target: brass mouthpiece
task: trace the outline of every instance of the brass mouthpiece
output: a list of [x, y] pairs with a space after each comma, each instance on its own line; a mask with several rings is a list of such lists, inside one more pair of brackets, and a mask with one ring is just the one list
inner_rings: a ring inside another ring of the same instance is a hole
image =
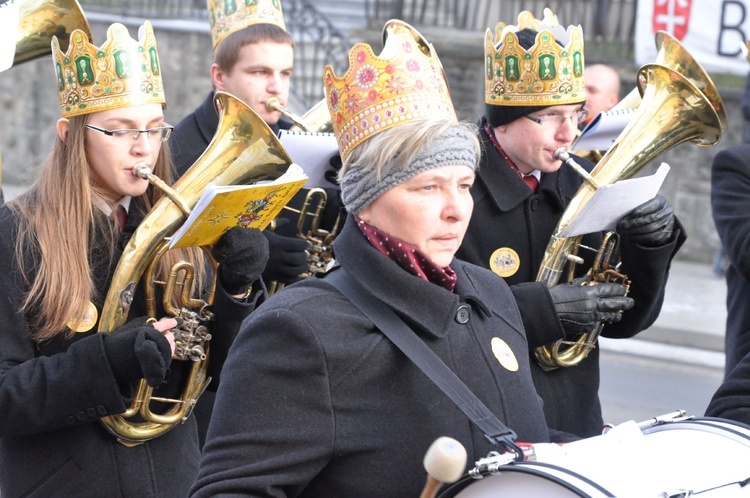
[[149, 178], [152, 174], [152, 171], [149, 165], [143, 162], [142, 162], [135, 165], [132, 170], [132, 174], [137, 177], [145, 180], [149, 180]]
[[266, 110], [270, 112], [274, 111], [279, 112], [296, 125], [304, 131], [312, 131], [308, 125], [303, 121], [303, 119], [287, 109], [283, 106], [278, 98], [274, 97], [271, 97], [266, 100], [266, 105], [265, 103]]
[[578, 174], [582, 176], [587, 183], [595, 190], [598, 189], [599, 185], [589, 173], [577, 163], [572, 158], [564, 147], [561, 147], [554, 151], [553, 156], [556, 159], [561, 160], [565, 164], [574, 169]]

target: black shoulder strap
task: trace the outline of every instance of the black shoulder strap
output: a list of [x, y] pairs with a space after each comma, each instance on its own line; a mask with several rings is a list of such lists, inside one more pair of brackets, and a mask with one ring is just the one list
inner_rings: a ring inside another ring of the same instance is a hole
[[486, 438], [494, 444], [500, 444], [510, 451], [517, 454], [517, 458], [523, 457], [521, 451], [514, 443], [517, 435], [496, 417], [456, 375], [396, 314], [392, 309], [372, 297], [365, 288], [341, 267], [325, 276], [324, 280], [338, 289], [361, 311], [467, 415], [473, 423], [483, 431]]

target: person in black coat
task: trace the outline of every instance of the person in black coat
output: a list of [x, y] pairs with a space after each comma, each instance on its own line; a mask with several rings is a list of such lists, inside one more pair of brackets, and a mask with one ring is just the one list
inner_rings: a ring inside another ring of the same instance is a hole
[[735, 367], [750, 351], [750, 308], [748, 304], [750, 297], [750, 217], [747, 212], [750, 205], [750, 144], [741, 144], [720, 151], [714, 158], [711, 173], [711, 198], [712, 214], [722, 245], [726, 252], [729, 264], [726, 270], [727, 294], [727, 314], [725, 344], [725, 374], [729, 374]]
[[[24, 496], [121, 496], [184, 497], [197, 471], [200, 454], [195, 420], [191, 416], [156, 438], [132, 446], [119, 439], [131, 436], [104, 424], [102, 418], [122, 414], [131, 406], [137, 384], [144, 378], [156, 397], [178, 398], [193, 362], [175, 360], [175, 329], [184, 326], [170, 316], [152, 324], [147, 319], [168, 316], [160, 307], [155, 316], [148, 315], [142, 286], [137, 288], [131, 304], [123, 293], [122, 306], [129, 319], [120, 328], [100, 331], [100, 318], [114, 273], [128, 275], [135, 260], [118, 266], [123, 250], [140, 221], [163, 195], [133, 173], [134, 166], [148, 166], [154, 174], [171, 184], [171, 165], [167, 143], [172, 128], [164, 122], [163, 107], [165, 102], [153, 29], [147, 21], [138, 42], [129, 37], [127, 28], [117, 22], [109, 28], [104, 48], [93, 47], [80, 29], [72, 33], [69, 51], [64, 55], [53, 40], [53, 58], [58, 76], [69, 75], [59, 85], [62, 117], [57, 123], [55, 147], [29, 190], [0, 209], [0, 399], [0, 494], [5, 498]], [[256, 282], [267, 258], [267, 242], [258, 230], [227, 231], [211, 252], [218, 263], [219, 280], [212, 309], [216, 318], [208, 375], [217, 375], [241, 321], [265, 295], [262, 283]], [[157, 267], [159, 279], [178, 261], [189, 261], [195, 268], [196, 298], [206, 294], [213, 276], [202, 249], [194, 248], [166, 252]], [[89, 91], [77, 79], [85, 74], [96, 82], [112, 78], [118, 70], [123, 84], [104, 94]], [[145, 232], [138, 230], [138, 244], [148, 244]], [[161, 304], [162, 291], [157, 288], [156, 299]], [[152, 411], [162, 414], [162, 408], [152, 405]], [[82, 62], [97, 59], [97, 66]]]
[[[558, 62], [581, 69], [573, 79], [571, 92], [561, 97], [543, 85], [533, 100], [536, 105], [525, 105], [532, 98], [515, 92], [518, 86], [505, 85], [500, 77], [487, 80], [486, 115], [480, 122], [479, 133], [483, 147], [477, 179], [472, 192], [475, 202], [471, 223], [457, 257], [494, 271], [508, 282], [517, 300], [529, 341], [535, 385], [543, 400], [548, 424], [556, 429], [585, 437], [601, 434], [603, 423], [599, 399], [599, 352], [595, 347], [577, 366], [549, 370], [541, 368], [535, 359], [534, 349], [562, 339], [574, 340], [604, 322], [603, 336], [620, 338], [631, 337], [652, 324], [660, 311], [671, 260], [686, 238], [666, 199], [658, 197], [637, 208], [618, 223], [623, 271], [632, 282], [628, 299], [614, 288], [606, 285], [584, 286], [572, 283], [561, 283], [550, 288], [536, 279], [548, 243], [562, 215], [584, 180], [573, 170], [552, 155], [560, 147], [569, 148], [575, 136], [577, 124], [587, 113], [583, 109], [585, 96], [582, 77], [583, 49], [575, 30], [571, 42], [549, 43], [560, 50]], [[535, 61], [541, 33], [520, 23], [514, 36], [519, 54], [512, 53], [504, 44], [498, 49], [488, 42], [486, 49], [488, 60], [506, 60], [505, 55], [523, 58], [526, 49]], [[602, 239], [602, 233], [583, 236], [582, 245], [598, 248]], [[585, 263], [578, 266], [578, 277], [591, 268], [593, 256], [582, 251]], [[591, 172], [594, 164], [576, 157], [582, 168]], [[562, 56], [562, 45], [570, 56]]]
[[[500, 447], [491, 443], [450, 397], [416, 366], [330, 279], [342, 274], [362, 287], [368, 300], [391, 309], [430, 350], [522, 441], [547, 441], [551, 438], [530, 374], [527, 344], [520, 315], [507, 285], [490, 272], [454, 258], [470, 218], [473, 201], [469, 191], [473, 183], [479, 150], [474, 127], [457, 123], [445, 81], [438, 77], [440, 65], [435, 55], [425, 56], [411, 33], [404, 30], [389, 35], [386, 45], [387, 61], [373, 56], [361, 43], [352, 48], [352, 69], [339, 79], [328, 66], [324, 75], [329, 110], [348, 99], [364, 103], [358, 111], [340, 106], [341, 124], [334, 124], [344, 163], [340, 175], [342, 197], [349, 215], [335, 246], [338, 267], [322, 277], [303, 280], [270, 297], [244, 323], [225, 364], [198, 476], [190, 494], [193, 498], [229, 494], [248, 496], [355, 496], [359, 497], [418, 496], [426, 479], [422, 459], [431, 443], [440, 436], [451, 436], [468, 448], [468, 465]], [[356, 85], [352, 80], [367, 70], [386, 67], [406, 85]], [[369, 135], [352, 135], [346, 131], [365, 116], [384, 125]], [[410, 115], [387, 123], [381, 119], [403, 108], [394, 93], [415, 104]]]

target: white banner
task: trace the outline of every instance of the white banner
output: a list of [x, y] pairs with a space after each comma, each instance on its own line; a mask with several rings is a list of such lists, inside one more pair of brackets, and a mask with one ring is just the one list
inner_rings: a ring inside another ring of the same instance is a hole
[[697, 61], [709, 72], [747, 75], [750, 71], [750, 64], [739, 46], [750, 40], [750, 0], [638, 0], [637, 18], [635, 38], [635, 61], [637, 65], [653, 62], [657, 51], [654, 40], [655, 33], [661, 29], [675, 36]]

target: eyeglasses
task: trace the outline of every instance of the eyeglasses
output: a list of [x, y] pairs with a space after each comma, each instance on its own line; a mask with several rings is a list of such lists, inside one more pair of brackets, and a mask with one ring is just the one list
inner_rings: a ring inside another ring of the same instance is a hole
[[86, 124], [86, 128], [99, 132], [112, 137], [118, 141], [123, 142], [137, 142], [139, 139], [141, 134], [145, 133], [149, 140], [164, 142], [170, 138], [174, 126], [168, 125], [144, 130], [130, 129], [109, 130]]
[[524, 117], [537, 123], [547, 128], [556, 128], [563, 124], [566, 120], [570, 119], [572, 123], [576, 125], [582, 121], [585, 120], [589, 113], [586, 109], [581, 108], [567, 116], [562, 114], [555, 114], [551, 113], [538, 116], [525, 115]]

